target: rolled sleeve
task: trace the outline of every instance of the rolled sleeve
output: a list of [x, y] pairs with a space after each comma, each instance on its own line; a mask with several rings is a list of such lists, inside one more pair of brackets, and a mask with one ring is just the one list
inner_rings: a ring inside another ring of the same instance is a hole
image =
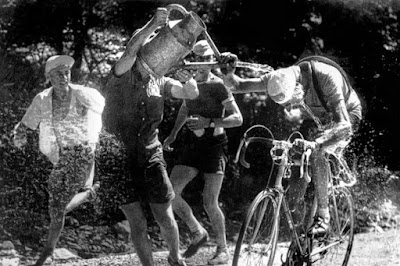
[[95, 89], [87, 87], [81, 86], [71, 86], [73, 89], [74, 94], [78, 101], [91, 110], [96, 113], [101, 114], [103, 112], [105, 104], [105, 100], [101, 93], [99, 92]]

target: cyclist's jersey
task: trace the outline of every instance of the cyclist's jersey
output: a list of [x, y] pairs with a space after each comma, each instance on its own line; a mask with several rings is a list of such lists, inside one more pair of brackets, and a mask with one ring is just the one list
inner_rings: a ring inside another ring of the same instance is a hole
[[[362, 108], [360, 100], [354, 90], [349, 91], [350, 89], [342, 75], [336, 68], [327, 64], [320, 62], [315, 62], [315, 77], [317, 78], [327, 106], [329, 110], [341, 100], [345, 100], [347, 109], [350, 116], [354, 116], [361, 120], [362, 116]], [[302, 85], [309, 84], [308, 87], [305, 87], [306, 92], [304, 100], [305, 104], [309, 107], [314, 115], [320, 119], [323, 124], [331, 122], [331, 115], [324, 107], [320, 101], [316, 90], [312, 81], [312, 75], [309, 73], [304, 73], [302, 69], [301, 75], [303, 78]], [[305, 119], [313, 119], [306, 114]]]

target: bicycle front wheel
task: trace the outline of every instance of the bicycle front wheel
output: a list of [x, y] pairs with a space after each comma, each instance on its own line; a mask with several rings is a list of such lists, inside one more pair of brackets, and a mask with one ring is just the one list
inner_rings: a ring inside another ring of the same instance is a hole
[[278, 235], [278, 208], [274, 193], [266, 190], [259, 193], [253, 201], [247, 213], [242, 225], [236, 245], [233, 260], [233, 266], [239, 266], [250, 265], [254, 266], [259, 265], [265, 265], [272, 266], [277, 245]]
[[347, 188], [343, 187], [339, 187], [333, 189], [329, 197], [329, 203], [331, 219], [330, 224], [331, 230], [322, 248], [324, 251], [318, 253], [314, 256], [311, 256], [311, 260], [315, 260], [311, 265], [338, 266], [338, 265], [347, 266], [353, 245], [354, 235], [354, 207], [352, 197]]

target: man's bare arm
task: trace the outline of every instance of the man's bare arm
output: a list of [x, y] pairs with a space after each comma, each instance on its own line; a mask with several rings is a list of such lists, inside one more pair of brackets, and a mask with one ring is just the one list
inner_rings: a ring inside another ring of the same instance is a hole
[[137, 53], [142, 46], [148, 38], [158, 27], [163, 26], [167, 23], [168, 16], [168, 12], [166, 8], [157, 8], [156, 12], [152, 19], [145, 25], [140, 29], [135, 31], [128, 43], [125, 51], [121, 57], [116, 63], [113, 69], [115, 76], [120, 76], [127, 72], [134, 64], [137, 58]]
[[352, 135], [352, 128], [349, 116], [344, 100], [340, 100], [333, 108], [332, 106], [333, 119], [334, 125], [332, 129], [325, 131], [323, 135], [315, 140], [320, 146], [327, 146], [335, 143], [341, 140], [344, 140]]

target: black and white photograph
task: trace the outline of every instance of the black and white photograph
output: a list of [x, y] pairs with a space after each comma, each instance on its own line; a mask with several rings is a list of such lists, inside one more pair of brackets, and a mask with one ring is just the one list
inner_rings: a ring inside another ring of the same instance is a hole
[[400, 103], [400, 0], [73, 0], [0, 0], [0, 266], [198, 266], [211, 265], [236, 266], [400, 266], [400, 108], [395, 106]]

